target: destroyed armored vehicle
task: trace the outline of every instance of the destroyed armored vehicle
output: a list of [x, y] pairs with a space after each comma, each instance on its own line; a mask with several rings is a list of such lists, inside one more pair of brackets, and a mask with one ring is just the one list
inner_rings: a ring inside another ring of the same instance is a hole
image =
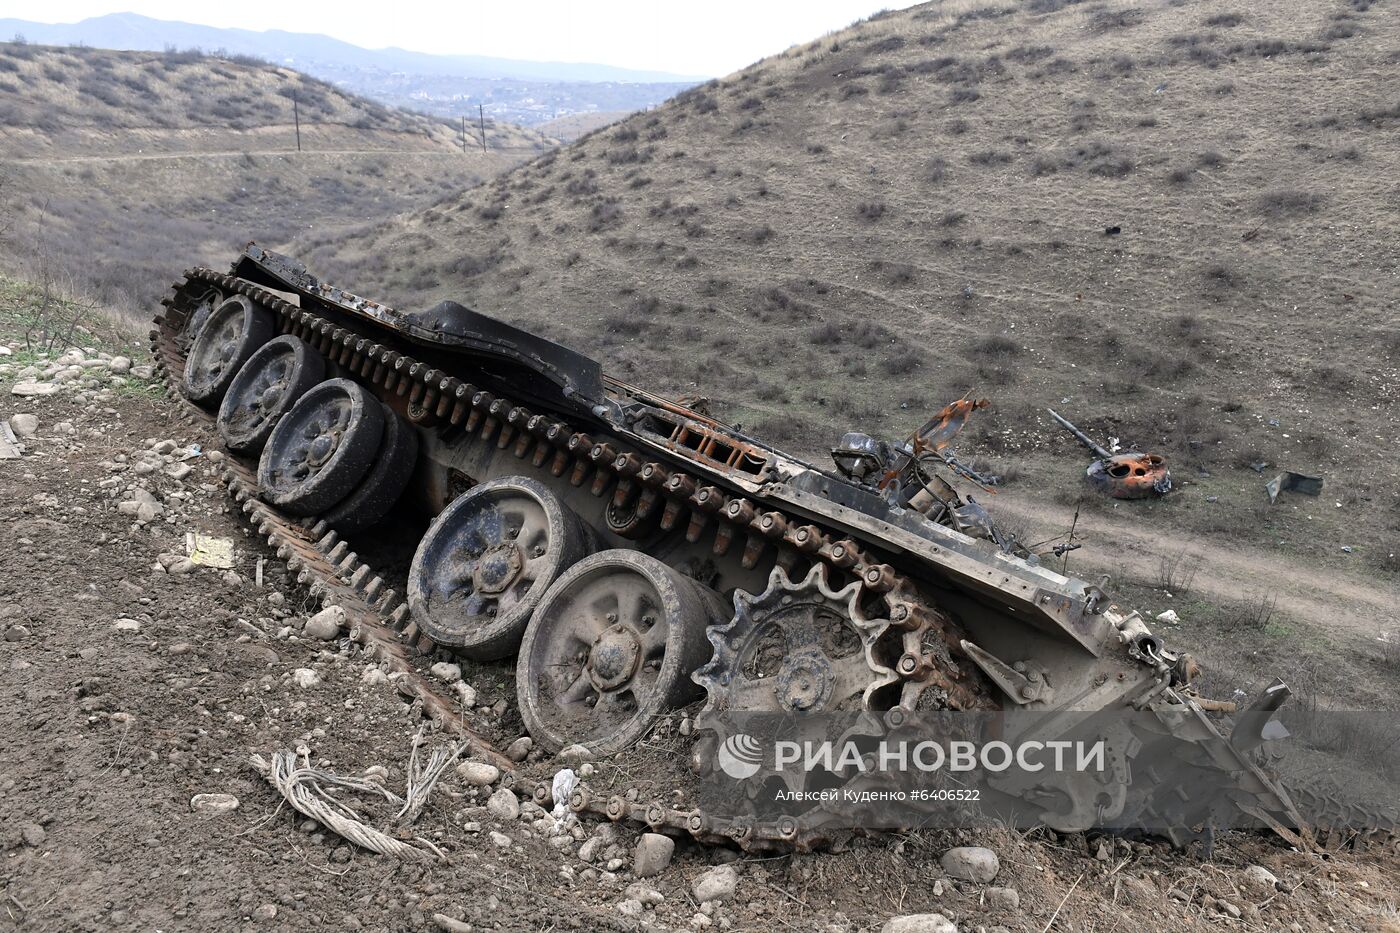
[[1048, 410], [1049, 414], [1064, 427], [1083, 445], [1094, 453], [1096, 458], [1086, 470], [1086, 479], [1091, 488], [1112, 498], [1129, 499], [1157, 498], [1167, 495], [1172, 489], [1172, 480], [1164, 458], [1157, 454], [1133, 451], [1116, 452], [1103, 447], [1054, 410]]
[[[1131, 814], [1152, 813], [1179, 844], [1248, 813], [1250, 822], [1290, 833], [1300, 822], [1286, 794], [1253, 763], [1264, 720], [1288, 695], [1281, 684], [1257, 701], [1254, 718], [1224, 738], [1193, 695], [1196, 666], [1097, 586], [1054, 572], [1000, 534], [986, 512], [954, 484], [981, 479], [952, 455], [947, 442], [981, 401], [960, 399], [902, 444], [848, 434], [834, 450], [836, 470], [808, 463], [710, 417], [613, 378], [586, 356], [452, 302], [406, 313], [322, 283], [296, 261], [250, 245], [225, 273], [192, 268], [167, 300], [152, 341], [167, 380], [216, 422], [231, 454], [230, 481], [248, 513], [290, 561], [380, 611], [408, 652], [446, 652], [481, 660], [515, 658], [519, 711], [536, 745], [552, 752], [578, 743], [599, 756], [629, 749], [668, 711], [703, 699], [706, 710], [812, 714], [824, 711], [1038, 711], [1044, 739], [1115, 710], [1145, 714], [1154, 727], [1113, 740], [1109, 776], [1063, 774], [1004, 791], [1040, 821], [1067, 832], [1109, 826]], [[569, 801], [575, 808], [753, 847], [809, 847], [829, 837], [824, 827], [800, 818], [742, 823], [661, 802], [590, 799], [585, 786]], [[358, 534], [416, 509], [435, 516], [416, 547], [401, 598], [354, 553]], [[1167, 750], [1173, 773], [1138, 774], [1132, 759], [1148, 746]], [[361, 640], [380, 639], [368, 617], [356, 627]], [[696, 747], [718, 738], [698, 728]], [[1222, 787], [1234, 813], [1219, 813]]]

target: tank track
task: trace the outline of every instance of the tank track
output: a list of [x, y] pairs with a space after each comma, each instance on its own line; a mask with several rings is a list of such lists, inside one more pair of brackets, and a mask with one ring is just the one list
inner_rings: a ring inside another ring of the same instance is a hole
[[1393, 810], [1387, 811], [1354, 803], [1343, 798], [1339, 788], [1286, 780], [1283, 785], [1298, 807], [1312, 822], [1312, 828], [1321, 845], [1328, 849], [1350, 848], [1359, 851], [1386, 844], [1400, 838], [1400, 814]]
[[[423, 428], [456, 428], [553, 474], [602, 497], [617, 479], [613, 505], [647, 516], [660, 509], [660, 527], [670, 529], [685, 521], [687, 541], [713, 534], [712, 552], [720, 556], [741, 545], [743, 566], [755, 567], [765, 556], [789, 574], [803, 561], [823, 565], [837, 578], [861, 582], [863, 591], [875, 596], [904, 650], [895, 667], [906, 696], [934, 689], [951, 708], [996, 709], [989, 687], [970, 663], [961, 664], [951, 652], [965, 635], [955, 621], [920, 596], [911, 581], [849, 539], [838, 539], [820, 528], [707, 484], [664, 464], [619, 452], [552, 416], [537, 413], [445, 373], [354, 330], [336, 324], [252, 282], [203, 268], [192, 268], [172, 288], [177, 292], [211, 287], [248, 297], [276, 315], [277, 333], [297, 336], [359, 381], [407, 401], [409, 420]], [[401, 690], [444, 728], [468, 741], [475, 752], [510, 772], [516, 767], [466, 722], [450, 699], [413, 668], [412, 657], [441, 652], [437, 645], [416, 627], [406, 603], [321, 520], [293, 518], [256, 499], [256, 468], [231, 456], [223, 462], [226, 485], [251, 522], [315, 595], [346, 608], [354, 639], [404, 677], [396, 679]], [[726, 841], [750, 850], [807, 850], [830, 842], [827, 833], [795, 834], [790, 827], [716, 819], [697, 810], [677, 810], [659, 801], [641, 802], [625, 795], [599, 796], [580, 783], [567, 803], [572, 811], [689, 835], [702, 842]], [[169, 297], [150, 335], [156, 369], [189, 418], [213, 427], [213, 416], [184, 399], [177, 389], [187, 349], [178, 338], [188, 317]], [[548, 783], [533, 788], [536, 802], [553, 804]], [[922, 648], [936, 642], [950, 649], [935, 654]]]

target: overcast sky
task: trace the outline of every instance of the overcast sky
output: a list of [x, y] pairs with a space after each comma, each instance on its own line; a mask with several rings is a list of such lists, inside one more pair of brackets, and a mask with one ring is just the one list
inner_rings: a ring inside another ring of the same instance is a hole
[[48, 0], [44, 4], [0, 14], [47, 22], [70, 22], [114, 12], [134, 12], [156, 18], [217, 26], [322, 33], [368, 48], [394, 46], [421, 52], [474, 54], [547, 61], [588, 62], [693, 75], [724, 75], [796, 43], [813, 39], [880, 10], [913, 6], [909, 0], [600, 0], [496, 0], [488, 3], [408, 0], [370, 5], [333, 0], [297, 0], [287, 3], [255, 3], [202, 0]]

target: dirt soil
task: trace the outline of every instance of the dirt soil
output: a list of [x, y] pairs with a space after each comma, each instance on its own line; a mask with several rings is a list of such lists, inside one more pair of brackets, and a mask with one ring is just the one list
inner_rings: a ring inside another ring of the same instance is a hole
[[[517, 819], [484, 806], [490, 792], [449, 771], [412, 831], [448, 854], [444, 863], [406, 864], [362, 850], [291, 811], [248, 763], [250, 755], [302, 747], [311, 762], [350, 775], [382, 766], [389, 788], [402, 789], [418, 715], [346, 637], [321, 642], [300, 628], [316, 605], [235, 511], [218, 483], [213, 432], [190, 426], [147, 379], [139, 351], [110, 347], [135, 357], [134, 375], [112, 376], [113, 363], [93, 363], [47, 398], [16, 398], [10, 389], [25, 366], [49, 372], [53, 359], [21, 352], [0, 361], [0, 415], [35, 414], [40, 424], [21, 458], [0, 461], [0, 723], [0, 930], [425, 929], [520, 930], [585, 929], [876, 930], [896, 915], [939, 912], [965, 930], [1132, 930], [1218, 925], [1247, 930], [1395, 930], [1400, 881], [1394, 849], [1323, 856], [1298, 853], [1270, 836], [1228, 834], [1207, 863], [1158, 843], [1033, 833], [928, 833], [859, 840], [843, 852], [761, 858], [683, 842], [661, 874], [640, 880], [632, 875], [636, 828], [587, 823], [557, 829], [528, 802]], [[472, 718], [503, 745], [520, 735], [508, 665], [464, 668], [478, 694]], [[992, 887], [951, 880], [937, 859], [955, 844], [983, 844], [999, 853], [1001, 870]], [[733, 863], [739, 878], [734, 901], [702, 911], [692, 891], [697, 876], [718, 863]], [[233, 541], [234, 567], [227, 570], [183, 564], [187, 531]], [[597, 762], [599, 784], [630, 777], [664, 793], [665, 773], [637, 776], [632, 757]], [[203, 792], [236, 795], [239, 809], [214, 817], [192, 809], [192, 797]], [[1280, 879], [1276, 891], [1249, 887], [1243, 871], [1260, 864]], [[524, 765], [521, 786], [555, 771], [557, 761], [532, 759]], [[388, 814], [367, 806], [361, 813], [378, 823]]]

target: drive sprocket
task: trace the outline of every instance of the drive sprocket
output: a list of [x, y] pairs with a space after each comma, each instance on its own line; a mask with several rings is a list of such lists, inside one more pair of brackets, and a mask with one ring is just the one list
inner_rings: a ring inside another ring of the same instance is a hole
[[[740, 591], [734, 597], [735, 613], [729, 621], [706, 629], [715, 654], [692, 678], [707, 691], [708, 701], [696, 721], [697, 739], [692, 753], [694, 768], [715, 785], [716, 797], [732, 815], [725, 822], [745, 847], [762, 838], [780, 847], [811, 849], [851, 834], [849, 809], [815, 797], [815, 792], [861, 780], [845, 768], [764, 769], [730, 784], [725, 780], [736, 776], [724, 759], [753, 741], [752, 733], [805, 744], [831, 743], [838, 747], [876, 741], [884, 731], [882, 717], [872, 705], [899, 676], [884, 660], [889, 620], [870, 616], [862, 604], [864, 585], [857, 580], [838, 590], [831, 586], [827, 568], [819, 564], [795, 582], [781, 566], [773, 569], [767, 590], [756, 596]], [[780, 793], [786, 801], [806, 801], [774, 807]]]
[[734, 596], [735, 612], [729, 622], [709, 627], [706, 634], [714, 649], [713, 658], [692, 676], [709, 694], [705, 710], [807, 714], [868, 709], [874, 695], [899, 679], [895, 671], [877, 658], [877, 646], [889, 628], [889, 620], [869, 617], [861, 604], [862, 584], [854, 581], [838, 591], [831, 586], [826, 566], [815, 564], [804, 578], [794, 582], [782, 567], [773, 568], [767, 590], [754, 597], [740, 590]]

